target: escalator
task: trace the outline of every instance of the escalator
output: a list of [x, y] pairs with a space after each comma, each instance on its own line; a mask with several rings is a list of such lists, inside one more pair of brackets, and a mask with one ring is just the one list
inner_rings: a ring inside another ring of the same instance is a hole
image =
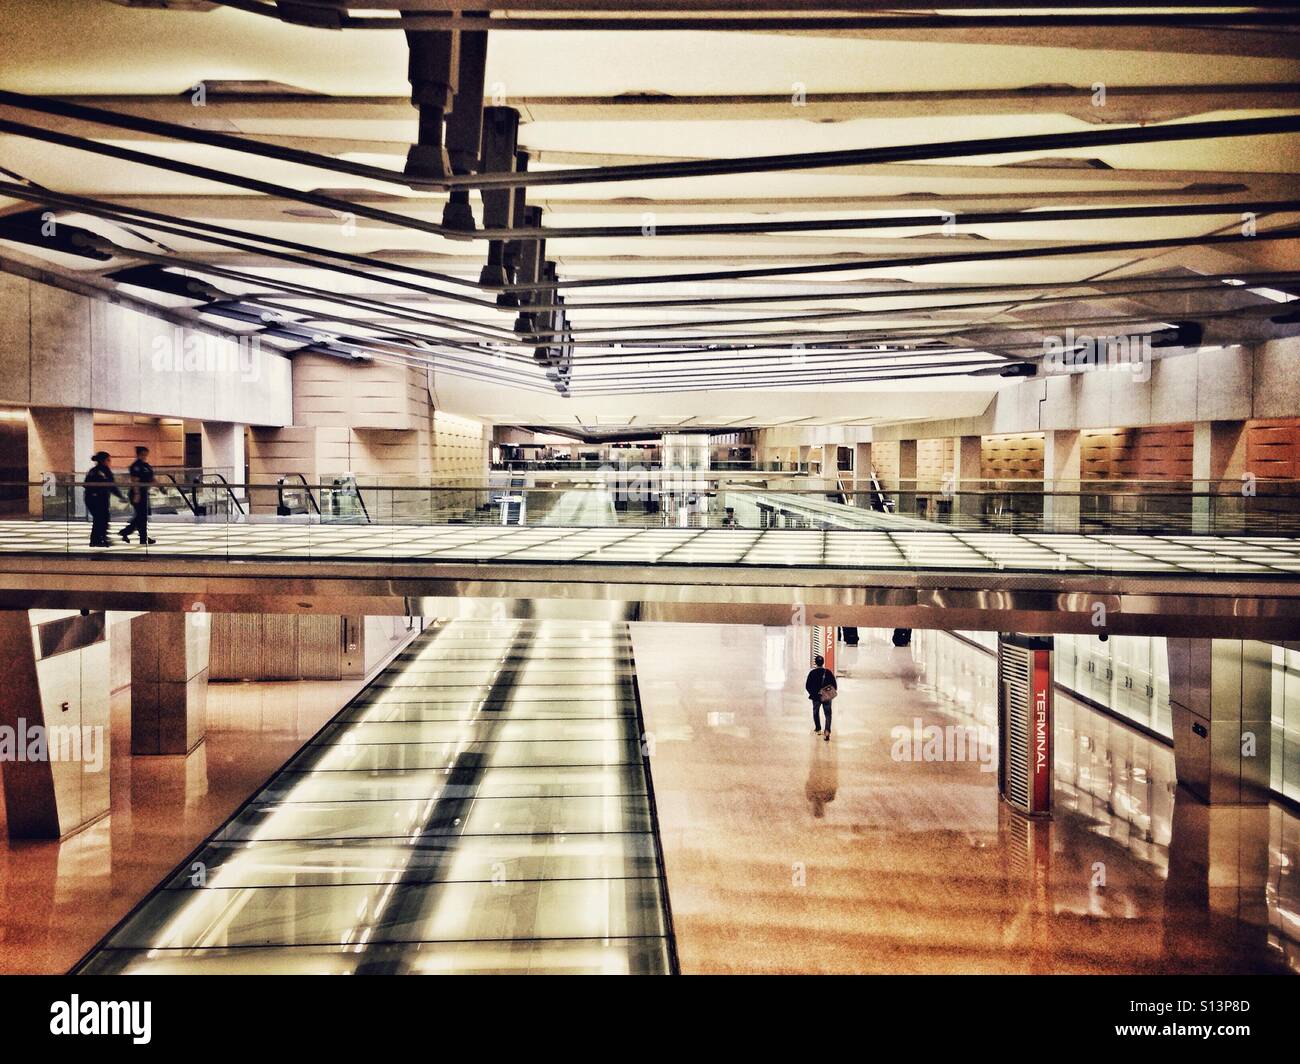
[[240, 810], [106, 937], [76, 970], [85, 973], [316, 973], [359, 974], [531, 972], [664, 974], [676, 970], [672, 933], [627, 625], [514, 619], [439, 623], [418, 637]]

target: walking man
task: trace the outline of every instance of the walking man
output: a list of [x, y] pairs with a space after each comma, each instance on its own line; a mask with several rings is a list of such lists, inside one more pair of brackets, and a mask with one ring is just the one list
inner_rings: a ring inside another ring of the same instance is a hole
[[[831, 736], [832, 714], [831, 702], [837, 693], [835, 677], [832, 672], [824, 667], [824, 658], [819, 655], [814, 658], [815, 666], [809, 673], [806, 682], [806, 690], [811, 700], [815, 730], [814, 734], [822, 734], [827, 742]], [[820, 712], [824, 707], [826, 720], [824, 732], [822, 728]]]
[[136, 458], [129, 468], [131, 487], [129, 491], [129, 498], [133, 508], [133, 520], [119, 532], [124, 542], [129, 542], [129, 536], [133, 531], [138, 532], [141, 544], [153, 545], [156, 541], [148, 537], [148, 516], [150, 511], [149, 486], [153, 483], [155, 476], [153, 468], [148, 461], [149, 447], [137, 446], [135, 450]]

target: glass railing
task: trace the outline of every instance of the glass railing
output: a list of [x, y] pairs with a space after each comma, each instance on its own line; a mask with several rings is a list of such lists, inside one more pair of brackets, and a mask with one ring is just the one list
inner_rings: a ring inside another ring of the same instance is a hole
[[[235, 556], [387, 558], [788, 565], [872, 569], [974, 569], [1188, 574], [1225, 572], [1292, 577], [1300, 572], [1300, 497], [1296, 481], [1260, 481], [1251, 493], [1234, 492], [1152, 484], [1086, 486], [1035, 493], [1009, 485], [951, 491], [897, 490], [811, 477], [769, 477], [760, 483], [714, 475], [645, 472], [556, 485], [518, 474], [494, 474], [490, 480], [392, 484], [341, 475], [311, 482], [294, 475], [258, 483], [158, 481], [148, 486], [150, 535], [168, 552]], [[75, 477], [8, 485], [26, 493], [31, 516], [0, 519], [0, 551], [88, 550], [93, 506], [87, 507], [86, 494], [108, 496], [110, 530], [116, 534], [133, 516], [125, 484], [86, 487]]]
[[[586, 459], [509, 459], [493, 463], [491, 467], [492, 471], [513, 471], [528, 472], [539, 471], [562, 472], [567, 471], [586, 472], [642, 469], [657, 471], [664, 467], [654, 462], [645, 464]], [[790, 474], [808, 473], [811, 467], [808, 463], [766, 463], [738, 460], [712, 460], [702, 472], [773, 472]]]
[[[311, 483], [300, 475], [287, 475], [269, 483], [233, 483], [211, 472], [185, 480], [168, 472], [146, 487], [154, 520], [250, 520], [286, 518], [308, 523], [423, 524], [516, 524], [575, 527], [609, 526], [747, 529], [928, 531], [957, 530], [1028, 533], [1300, 536], [1300, 481], [1258, 481], [1245, 493], [1237, 481], [1197, 489], [1154, 482], [1059, 486], [1045, 492], [1008, 484], [962, 489], [884, 488], [822, 478], [771, 476], [762, 482], [677, 470], [606, 474], [576, 482], [550, 482], [499, 473], [488, 479], [452, 478], [443, 481], [399, 483], [342, 475]], [[28, 514], [47, 521], [77, 520], [86, 515], [86, 491], [106, 495], [113, 519], [131, 514], [128, 492], [140, 488], [120, 479], [113, 487], [85, 486], [79, 477], [59, 474], [37, 482], [0, 482], [0, 492], [29, 499]]]

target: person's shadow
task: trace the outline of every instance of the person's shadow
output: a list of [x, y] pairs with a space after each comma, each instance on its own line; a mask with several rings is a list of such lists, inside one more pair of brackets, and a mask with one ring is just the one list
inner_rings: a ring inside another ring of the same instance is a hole
[[824, 741], [820, 735], [813, 734], [810, 738], [811, 745], [810, 752], [809, 771], [805, 789], [806, 797], [810, 803], [812, 813], [815, 818], [824, 818], [826, 805], [835, 799], [838, 787], [838, 761], [837, 754], [838, 744]]

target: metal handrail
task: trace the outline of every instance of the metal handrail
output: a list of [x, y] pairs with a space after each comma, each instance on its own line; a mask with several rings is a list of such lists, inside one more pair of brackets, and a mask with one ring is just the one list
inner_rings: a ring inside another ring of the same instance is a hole
[[247, 514], [241, 502], [234, 492], [226, 477], [222, 473], [214, 472], [212, 473], [201, 473], [192, 482], [195, 488], [195, 494], [197, 502], [197, 488], [208, 483], [206, 478], [213, 477], [224, 489], [232, 504], [241, 515]]
[[[287, 512], [287, 507], [284, 501], [284, 486], [286, 481], [295, 478], [301, 482], [308, 498], [317, 515], [322, 513], [316, 496], [312, 493], [311, 486], [302, 473], [291, 473], [279, 476], [276, 481], [277, 491], [277, 513]], [[252, 485], [241, 485], [246, 488], [255, 487]], [[323, 485], [317, 485], [318, 491]]]
[[359, 504], [366, 523], [373, 523], [361, 491], [361, 487], [354, 476], [335, 477], [333, 482], [330, 486], [331, 490], [337, 493], [341, 487], [349, 482]]
[[[186, 505], [195, 516], [199, 516], [197, 494], [192, 500], [186, 493], [185, 486], [180, 483], [171, 472], [162, 472], [160, 476], [170, 481]], [[139, 489], [143, 488], [147, 491], [149, 487], [147, 484], [133, 484], [129, 486]]]
[[[1024, 481], [1025, 488], [977, 488], [965, 486], [924, 488], [892, 487], [867, 479], [832, 481], [820, 486], [781, 487], [783, 493], [821, 495], [842, 493], [867, 495], [882, 492], [887, 495], [939, 495], [985, 497], [1011, 494], [1042, 498], [1063, 497], [1131, 496], [1139, 498], [1162, 494], [1172, 498], [1300, 498], [1300, 480], [1260, 478], [1254, 482], [1260, 494], [1253, 496], [1243, 495], [1240, 480], [1198, 481], [1194, 484], [1217, 484], [1218, 488], [1190, 488], [1187, 481], [1070, 481], [1080, 486], [1067, 490], [1044, 490], [1042, 481]], [[455, 493], [496, 490], [500, 486], [483, 479], [477, 483], [369, 484], [363, 490], [426, 493], [433, 491]], [[318, 506], [314, 492], [334, 487], [332, 483], [311, 483], [299, 472], [279, 477], [275, 483], [231, 483], [219, 474], [208, 474], [220, 478], [222, 485], [232, 490], [263, 491], [282, 486], [289, 480], [297, 480], [311, 495], [314, 506]], [[729, 480], [725, 477], [711, 477], [692, 472], [683, 472], [667, 477], [694, 485]], [[771, 486], [739, 481], [725, 486], [728, 491], [761, 493], [773, 490]], [[582, 491], [580, 486], [529, 486], [525, 490], [538, 493]], [[85, 484], [83, 474], [67, 475], [56, 474], [57, 483], [80, 488]], [[45, 485], [41, 480], [1, 481], [0, 486], [41, 488]], [[656, 490], [658, 477], [639, 474], [626, 476], [633, 483], [645, 480], [648, 490]], [[1136, 486], [1151, 487], [1167, 484], [1166, 492], [1132, 490]], [[118, 486], [149, 487], [145, 485], [130, 485], [123, 479]], [[1125, 491], [1108, 490], [1125, 486]]]

